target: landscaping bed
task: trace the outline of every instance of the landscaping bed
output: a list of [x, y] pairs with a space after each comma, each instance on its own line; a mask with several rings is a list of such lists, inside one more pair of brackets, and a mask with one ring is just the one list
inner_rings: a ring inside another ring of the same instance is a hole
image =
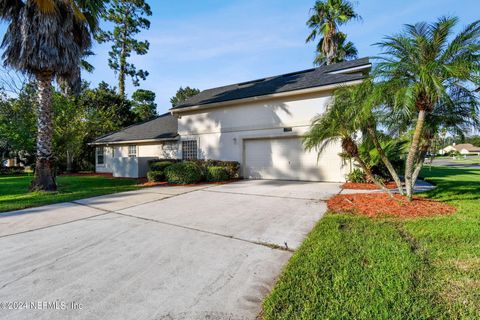
[[[378, 186], [377, 186], [373, 183], [362, 183], [346, 182], [340, 187], [343, 189], [363, 190], [379, 190]], [[389, 182], [385, 184], [385, 187], [389, 189], [396, 189], [397, 185], [393, 182]]]
[[420, 197], [416, 197], [410, 202], [406, 197], [396, 194], [392, 197], [385, 193], [361, 193], [357, 194], [343, 194], [335, 196], [328, 200], [327, 204], [329, 209], [333, 212], [340, 213], [349, 213], [363, 215], [370, 217], [383, 216], [393, 216], [405, 218], [414, 217], [422, 217], [440, 215], [452, 214], [456, 211], [455, 207], [448, 204]]

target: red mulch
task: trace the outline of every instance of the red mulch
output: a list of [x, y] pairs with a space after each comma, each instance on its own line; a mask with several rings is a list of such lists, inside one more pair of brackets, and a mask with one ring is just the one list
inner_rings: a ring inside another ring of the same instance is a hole
[[456, 208], [450, 205], [440, 202], [424, 198], [415, 197], [413, 201], [409, 202], [406, 197], [396, 194], [392, 200], [388, 194], [382, 193], [360, 193], [358, 194], [343, 194], [332, 197], [327, 203], [329, 209], [338, 213], [350, 213], [368, 216], [368, 217], [383, 216], [393, 216], [405, 218], [433, 216], [438, 215], [446, 215], [456, 213]]
[[[375, 184], [371, 183], [359, 183], [347, 182], [342, 185], [343, 190], [344, 189], [348, 189], [363, 190], [377, 190], [379, 189]], [[397, 187], [396, 183], [394, 182], [387, 182], [385, 186], [389, 189], [396, 189]]]

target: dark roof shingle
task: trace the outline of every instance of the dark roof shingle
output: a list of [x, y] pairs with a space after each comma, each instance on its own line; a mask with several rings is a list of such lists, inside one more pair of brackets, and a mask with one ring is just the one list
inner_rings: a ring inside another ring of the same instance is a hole
[[101, 137], [94, 141], [94, 143], [108, 143], [128, 141], [146, 140], [165, 139], [172, 139], [178, 136], [178, 120], [168, 112], [152, 120], [139, 124], [133, 125], [119, 131]]
[[358, 80], [365, 77], [364, 73], [360, 72], [356, 73], [331, 73], [333, 72], [370, 65], [368, 57], [355, 60], [349, 61], [291, 73], [224, 86], [205, 90], [194, 96], [188, 99], [181, 104], [172, 108], [172, 110], [184, 108], [192, 106], [209, 104], [234, 100], [277, 93], [304, 89], [351, 81]]

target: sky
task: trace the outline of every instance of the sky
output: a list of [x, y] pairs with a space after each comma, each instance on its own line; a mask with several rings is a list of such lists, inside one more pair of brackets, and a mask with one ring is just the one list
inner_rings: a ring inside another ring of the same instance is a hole
[[[310, 32], [305, 23], [309, 16], [309, 12], [315, 0], [181, 0], [155, 1], [149, 0], [154, 15], [150, 16], [151, 27], [137, 35], [138, 39], [150, 41], [149, 54], [142, 56], [133, 56], [131, 61], [138, 67], [150, 72], [146, 81], [142, 81], [139, 88], [155, 91], [159, 114], [165, 112], [171, 107], [169, 100], [181, 85], [204, 89], [312, 68], [315, 54], [315, 43], [306, 44], [305, 39]], [[374, 44], [386, 36], [400, 32], [404, 24], [422, 21], [431, 22], [443, 15], [456, 16], [460, 18], [459, 28], [479, 18], [480, 3], [476, 0], [361, 0], [355, 2], [357, 12], [362, 16], [362, 20], [349, 23], [341, 29], [356, 46], [360, 57], [377, 55], [381, 52]], [[111, 44], [95, 44], [93, 48], [95, 56], [88, 58], [95, 68], [92, 74], [84, 73], [83, 77], [94, 86], [101, 80], [115, 86], [117, 82], [114, 72], [108, 68], [108, 52]], [[127, 94], [138, 89], [127, 79]], [[0, 35], [5, 33], [6, 23], [0, 23]]]

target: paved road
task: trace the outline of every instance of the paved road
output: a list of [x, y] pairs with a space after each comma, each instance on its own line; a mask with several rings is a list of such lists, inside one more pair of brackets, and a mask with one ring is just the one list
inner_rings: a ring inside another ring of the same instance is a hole
[[[268, 293], [285, 264], [310, 230], [327, 209], [324, 200], [340, 191], [339, 184], [269, 181], [244, 181], [220, 186], [180, 187], [158, 187], [82, 200], [74, 203], [59, 204], [0, 215], [0, 319], [254, 319], [261, 310], [261, 302]], [[2, 302], [21, 303], [17, 305], [1, 306]], [[5, 310], [6, 306], [23, 310]]]
[[[450, 166], [457, 167], [476, 168], [480, 168], [480, 164], [478, 164], [472, 163], [463, 163], [456, 161], [448, 159], [434, 159], [432, 163], [432, 165], [437, 166]], [[473, 159], [477, 159], [479, 163], [480, 163], [480, 158], [475, 158]], [[426, 161], [426, 165], [429, 165], [430, 161]], [[472, 158], [467, 158], [470, 159]]]

